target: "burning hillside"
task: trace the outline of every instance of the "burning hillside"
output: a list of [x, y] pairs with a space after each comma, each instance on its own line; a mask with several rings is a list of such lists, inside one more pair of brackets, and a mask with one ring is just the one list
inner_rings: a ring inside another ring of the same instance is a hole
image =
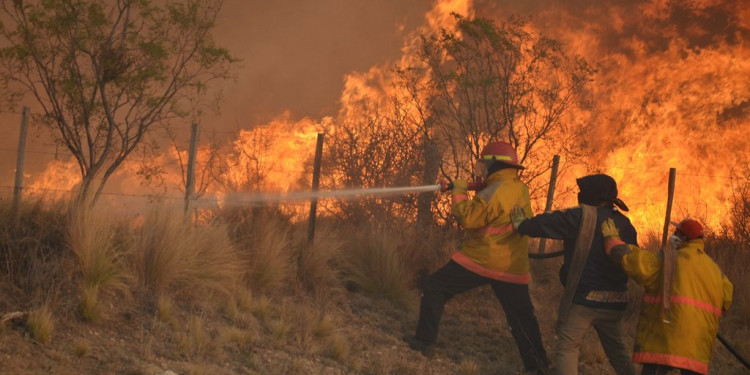
[[[539, 151], [526, 160], [546, 171], [553, 153], [564, 152], [556, 208], [576, 203], [569, 193], [575, 177], [596, 171], [611, 174], [620, 184], [620, 197], [632, 207], [630, 215], [639, 229], [658, 229], [664, 215], [669, 167], [677, 168], [676, 196], [673, 217], [694, 216], [716, 226], [724, 222], [732, 189], [748, 175], [748, 142], [744, 132], [750, 123], [750, 52], [747, 47], [750, 37], [750, 11], [738, 1], [625, 1], [556, 3], [537, 1], [509, 4], [490, 1], [446, 0], [437, 2], [425, 18], [425, 27], [405, 39], [401, 61], [375, 66], [366, 71], [346, 75], [339, 112], [334, 118], [297, 120], [284, 115], [269, 123], [239, 131], [230, 145], [219, 148], [220, 167], [213, 177], [220, 182], [207, 187], [206, 194], [217, 194], [226, 189], [284, 191], [304, 188], [309, 174], [316, 133], [320, 131], [342, 135], [347, 124], [357, 123], [376, 112], [387, 119], [376, 126], [386, 126], [396, 118], [413, 126], [411, 134], [397, 139], [419, 141], [418, 127], [431, 119], [429, 108], [419, 106], [430, 101], [421, 92], [430, 73], [412, 76], [411, 85], [403, 85], [399, 70], [418, 65], [424, 36], [455, 28], [454, 13], [466, 17], [482, 17], [501, 25], [512, 14], [532, 17], [524, 26], [529, 35], [542, 35], [560, 40], [567, 55], [583, 57], [596, 71], [584, 91], [561, 119], [561, 132], [540, 141]], [[52, 175], [73, 171], [56, 165], [34, 179], [36, 188], [71, 188], [57, 185]], [[542, 209], [548, 173], [537, 177], [537, 210]], [[178, 191], [180, 178], [172, 178], [168, 192]], [[415, 177], [400, 182], [413, 184], [432, 183]], [[166, 171], [179, 177], [179, 169], [174, 166]], [[330, 179], [328, 188], [338, 188], [336, 178]], [[122, 185], [140, 186], [139, 182]]]

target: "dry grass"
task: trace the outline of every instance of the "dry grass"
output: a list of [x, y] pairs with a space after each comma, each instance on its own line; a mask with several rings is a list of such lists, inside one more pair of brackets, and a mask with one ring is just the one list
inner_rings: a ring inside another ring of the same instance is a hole
[[234, 345], [241, 351], [246, 351], [251, 349], [254, 344], [254, 339], [256, 336], [252, 331], [240, 329], [236, 327], [229, 327], [222, 332], [219, 340], [226, 346], [230, 346]]
[[174, 307], [172, 301], [167, 296], [163, 295], [158, 295], [156, 302], [156, 317], [160, 322], [165, 323], [169, 323], [173, 321], [174, 317]]
[[[14, 253], [0, 271], [13, 287], [25, 285], [38, 293], [15, 298], [28, 306], [39, 305], [40, 296], [49, 295], [56, 306], [54, 318], [49, 307], [42, 307], [28, 317], [27, 328], [41, 345], [31, 346], [32, 354], [14, 352], [10, 344], [1, 348], [9, 357], [32, 364], [37, 357], [49, 362], [35, 366], [36, 372], [95, 373], [121, 367], [141, 374], [150, 365], [179, 373], [316, 374], [519, 374], [522, 366], [501, 308], [488, 288], [482, 288], [460, 295], [446, 305], [435, 359], [427, 359], [408, 349], [400, 337], [415, 330], [418, 280], [444, 264], [455, 248], [455, 233], [448, 231], [417, 233], [407, 229], [319, 227], [314, 245], [306, 244], [306, 223], [295, 224], [282, 215], [275, 217], [266, 211], [247, 210], [191, 228], [184, 224], [181, 212], [162, 211], [149, 213], [138, 227], [93, 222], [84, 230], [80, 228], [83, 219], [66, 230], [65, 215], [46, 212], [36, 219], [21, 217], [26, 227], [16, 231], [0, 227], [0, 244]], [[750, 300], [742, 285], [750, 285], [745, 267], [748, 251], [731, 238], [708, 240], [710, 251], [735, 283], [735, 305], [722, 321], [722, 331], [744, 353], [750, 351], [747, 341]], [[554, 315], [561, 288], [557, 279], [559, 259], [533, 262], [531, 293], [550, 359], [554, 350]], [[103, 277], [123, 269], [102, 267], [81, 260], [88, 257], [65, 251], [66, 242], [72, 248], [74, 233], [80, 250], [98, 243], [114, 252], [117, 267], [122, 267], [126, 248], [131, 251], [128, 259], [142, 288], [124, 279]], [[89, 325], [71, 318], [77, 312], [92, 321], [101, 316], [103, 290], [114, 284], [108, 280], [120, 280], [138, 297], [135, 308], [109, 315], [107, 324]], [[593, 332], [581, 357], [582, 373], [607, 373], [611, 370]], [[741, 373], [719, 345], [711, 371], [717, 373]], [[4, 339], [17, 336], [17, 326], [9, 322], [0, 333]], [[641, 244], [648, 247], [660, 240], [641, 233]], [[60, 271], [68, 264], [74, 265], [75, 277]], [[29, 372], [27, 367], [15, 366], [8, 371]], [[129, 247], [124, 247], [123, 233], [129, 233]], [[632, 334], [634, 317], [625, 330]], [[31, 272], [23, 282], [20, 271]], [[36, 260], [23, 259], [24, 254]]]
[[116, 234], [115, 225], [104, 212], [93, 210], [76, 209], [72, 212], [68, 230], [68, 244], [77, 261], [81, 277], [81, 313], [84, 318], [91, 321], [97, 320], [100, 316], [99, 299], [98, 292], [116, 291], [126, 296], [130, 295], [129, 283], [132, 278], [124, 262], [126, 254], [122, 247], [116, 240]]
[[42, 344], [48, 344], [51, 342], [53, 333], [56, 325], [51, 308], [47, 305], [44, 305], [30, 313], [27, 319], [27, 326], [32, 338]]
[[463, 375], [480, 375], [480, 367], [474, 360], [468, 359], [462, 361], [458, 366], [458, 374]]
[[316, 231], [316, 238], [312, 244], [308, 244], [306, 236], [300, 238], [304, 238], [303, 242], [296, 246], [298, 251], [297, 258], [297, 280], [304, 289], [320, 299], [326, 300], [330, 300], [333, 294], [339, 291], [341, 286], [339, 270], [336, 267], [336, 260], [340, 258], [342, 250], [344, 246], [344, 241], [337, 237], [336, 232], [330, 228], [318, 228]]
[[45, 296], [58, 294], [67, 288], [69, 280], [68, 260], [65, 242], [65, 230], [67, 223], [66, 206], [59, 204], [46, 204], [40, 200], [23, 202], [17, 216], [8, 201], [0, 201], [0, 289], [0, 309], [7, 305], [9, 309], [31, 296], [36, 304], [43, 300]]
[[75, 356], [80, 358], [83, 357], [88, 356], [91, 351], [91, 346], [89, 342], [81, 340], [77, 340], [74, 345], [73, 351], [74, 351]]
[[201, 358], [210, 353], [214, 348], [214, 344], [210, 334], [207, 332], [203, 318], [196, 316], [191, 316], [188, 320], [187, 325], [182, 331], [176, 334], [176, 342], [180, 352], [183, 356], [189, 360]]
[[242, 243], [242, 263], [245, 270], [245, 279], [247, 284], [251, 289], [261, 291], [271, 291], [283, 289], [294, 274], [294, 256], [291, 235], [291, 229], [281, 220], [268, 218], [270, 219], [255, 224], [259, 225], [247, 237]]
[[343, 278], [349, 288], [356, 291], [360, 291], [369, 295], [385, 299], [404, 308], [413, 309], [416, 297], [412, 288], [413, 280], [413, 275], [404, 262], [404, 251], [408, 247], [398, 233], [382, 230], [372, 230], [356, 233], [346, 244], [342, 253]]
[[85, 284], [83, 287], [81, 294], [80, 309], [80, 315], [86, 320], [92, 322], [98, 321], [101, 317], [101, 308], [99, 304], [99, 290], [98, 286]]
[[165, 209], [154, 209], [146, 216], [144, 224], [135, 232], [134, 251], [136, 267], [140, 281], [150, 290], [158, 294], [170, 291], [181, 295], [202, 299], [209, 295], [217, 293], [225, 297], [231, 296], [242, 273], [238, 260], [237, 252], [228, 237], [226, 230], [222, 225], [202, 226], [190, 228], [184, 220], [182, 214]]

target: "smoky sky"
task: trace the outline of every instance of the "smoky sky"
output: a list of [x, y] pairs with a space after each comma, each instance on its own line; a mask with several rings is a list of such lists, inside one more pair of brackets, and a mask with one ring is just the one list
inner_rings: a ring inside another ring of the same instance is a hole
[[217, 127], [227, 129], [245, 128], [266, 122], [288, 110], [294, 119], [308, 116], [314, 118], [336, 114], [345, 74], [357, 71], [365, 71], [375, 65], [398, 59], [405, 34], [424, 24], [424, 15], [431, 7], [433, 0], [382, 0], [378, 1], [356, 0], [295, 0], [271, 1], [225, 0], [217, 22], [215, 37], [217, 44], [228, 48], [234, 56], [242, 60], [237, 70], [237, 81], [222, 83], [223, 101]]
[[[644, 41], [647, 53], [657, 53], [667, 50], [672, 40], [679, 39], [685, 41], [687, 47], [696, 51], [705, 48], [709, 48], [723, 43], [733, 45], [750, 41], [750, 22], [742, 18], [747, 16], [747, 0], [717, 0], [701, 2], [673, 1], [660, 2], [652, 0], [569, 0], [477, 0], [475, 4], [478, 16], [491, 18], [506, 17], [512, 14], [530, 17], [551, 35], [546, 35], [555, 38], [555, 29], [576, 30], [595, 24], [599, 33], [596, 47], [601, 54], [618, 53], [630, 54], [628, 41], [634, 39]], [[613, 25], [612, 14], [617, 13], [620, 17], [617, 26]], [[655, 14], [644, 14], [644, 8], [659, 9]]]

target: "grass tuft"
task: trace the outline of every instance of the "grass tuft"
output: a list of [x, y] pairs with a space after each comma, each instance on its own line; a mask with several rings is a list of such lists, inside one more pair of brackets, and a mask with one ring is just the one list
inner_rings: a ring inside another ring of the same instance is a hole
[[52, 336], [55, 329], [55, 323], [51, 309], [47, 305], [43, 305], [38, 309], [30, 313], [27, 320], [27, 326], [32, 338], [40, 343], [45, 345], [51, 342]]
[[320, 299], [329, 300], [333, 292], [340, 288], [339, 280], [340, 276], [338, 271], [335, 267], [335, 260], [340, 257], [341, 251], [344, 245], [344, 241], [336, 238], [332, 230], [324, 228], [320, 228], [317, 232], [316, 239], [312, 244], [308, 244], [305, 236], [305, 242], [295, 246], [298, 250], [297, 260], [298, 258], [297, 278], [300, 284], [304, 289]]
[[403, 262], [402, 252], [405, 245], [401, 242], [397, 234], [377, 231], [372, 229], [353, 237], [346, 245], [342, 253], [344, 278], [350, 289], [361, 291], [368, 295], [386, 299], [401, 307], [412, 309], [416, 300], [412, 287], [412, 276]]
[[479, 364], [475, 361], [471, 359], [465, 359], [460, 362], [458, 366], [458, 374], [463, 375], [480, 375], [480, 368]]
[[177, 344], [183, 356], [190, 360], [203, 357], [210, 351], [212, 345], [212, 341], [211, 337], [206, 330], [204, 322], [202, 318], [195, 316], [191, 316], [188, 321], [186, 331], [177, 335]]
[[156, 305], [156, 317], [160, 322], [165, 323], [169, 323], [173, 320], [174, 316], [174, 307], [172, 302], [167, 296], [161, 295], [157, 298]]
[[225, 227], [221, 225], [200, 226], [191, 229], [184, 220], [181, 213], [163, 208], [152, 210], [146, 217], [144, 222], [135, 235], [134, 250], [139, 279], [149, 289], [157, 294], [171, 292], [201, 299], [213, 292], [223, 296], [231, 296], [236, 286], [236, 281], [242, 274], [235, 249], [228, 237]]
[[77, 340], [74, 345], [74, 348], [73, 348], [75, 356], [80, 358], [83, 357], [88, 356], [91, 351], [91, 347], [90, 343], [87, 342], [82, 340]]
[[81, 296], [80, 309], [81, 316], [87, 321], [91, 322], [95, 322], [99, 320], [101, 316], [101, 309], [99, 305], [98, 296], [99, 293], [98, 286], [84, 285]]
[[126, 254], [121, 245], [117, 243], [115, 226], [104, 212], [85, 208], [77, 208], [72, 211], [68, 231], [68, 244], [76, 258], [81, 276], [81, 304], [80, 309], [85, 320], [93, 321], [99, 319], [100, 313], [98, 293], [102, 292], [114, 291], [126, 296], [130, 296], [129, 283], [132, 278], [124, 262]]

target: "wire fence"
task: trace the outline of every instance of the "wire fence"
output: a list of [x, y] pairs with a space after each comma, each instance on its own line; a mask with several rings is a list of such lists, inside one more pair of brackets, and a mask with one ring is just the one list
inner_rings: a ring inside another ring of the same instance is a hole
[[[37, 165], [36, 172], [48, 163], [55, 160], [65, 163], [73, 163], [72, 155], [67, 148], [51, 141], [39, 141], [44, 138], [39, 133], [37, 128], [37, 134], [31, 136], [35, 141], [25, 150], [26, 154], [37, 156], [34, 161]], [[106, 190], [101, 193], [102, 197], [138, 199], [147, 202], [168, 202], [179, 203], [185, 201], [184, 186], [171, 186], [157, 191], [141, 191], [127, 192]], [[700, 173], [677, 170], [678, 184], [681, 178], [693, 180], [691, 184], [695, 187], [697, 179], [698, 190], [712, 191], [717, 182], [726, 186], [733, 184], [737, 177], [725, 174]], [[50, 186], [40, 186], [26, 183], [22, 186], [0, 185], [0, 189], [6, 190], [10, 192], [17, 191], [27, 194], [52, 195], [72, 195], [76, 193], [75, 189], [63, 189]], [[713, 209], [706, 202], [696, 198], [686, 199], [678, 196], [674, 201], [675, 206], [684, 211], [695, 212], [708, 216]], [[622, 170], [650, 176], [667, 175], [667, 170], [634, 166], [606, 165], [588, 165], [589, 168], [605, 171], [610, 170]], [[623, 197], [633, 213], [646, 210], [653, 211], [654, 205], [663, 205], [666, 197], [657, 200], [646, 198], [644, 194], [632, 197]], [[143, 158], [134, 162], [147, 163], [152, 168], [183, 172], [187, 161], [171, 157], [166, 160], [148, 159]], [[7, 155], [4, 160], [13, 160], [19, 149], [10, 145], [1, 145], [0, 153]], [[177, 138], [185, 140], [189, 138], [190, 126], [176, 126], [171, 129], [177, 134]], [[202, 133], [218, 133], [237, 137], [244, 129], [206, 131]], [[8, 139], [17, 139], [19, 132], [6, 129], [0, 133], [8, 144]], [[286, 140], [301, 140], [297, 135], [273, 133], [272, 138]], [[310, 200], [283, 202], [288, 206], [300, 206], [309, 204]], [[196, 197], [197, 200], [218, 200], [211, 196]], [[639, 231], [648, 231], [652, 228], [640, 227]], [[183, 145], [181, 150], [188, 150], [187, 146]], [[557, 203], [553, 208], [560, 208]]]

